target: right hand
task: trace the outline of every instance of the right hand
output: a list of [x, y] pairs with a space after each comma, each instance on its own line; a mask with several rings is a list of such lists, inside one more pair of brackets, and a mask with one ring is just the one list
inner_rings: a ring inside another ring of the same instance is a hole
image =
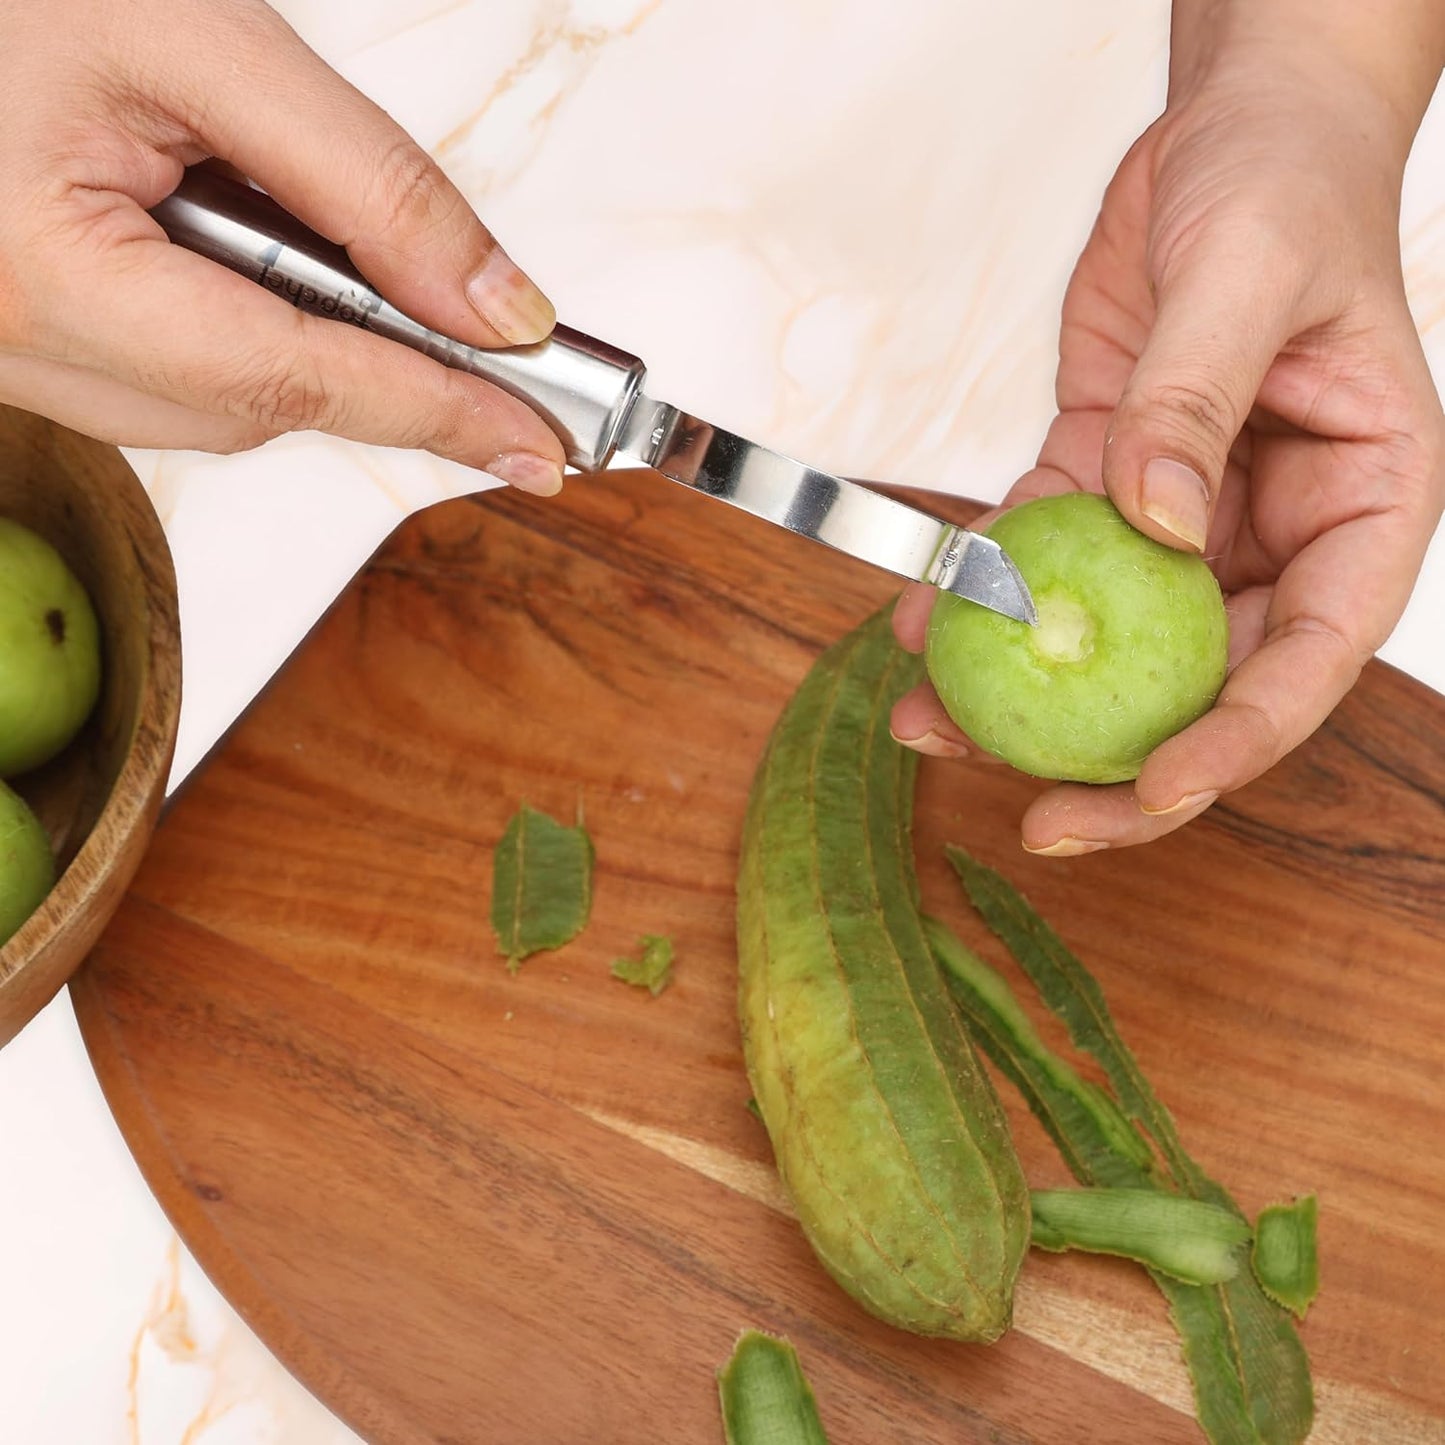
[[[1130, 523], [1160, 542], [1206, 556], [1229, 600], [1232, 671], [1213, 709], [1153, 751], [1133, 785], [1060, 784], [1039, 794], [1022, 817], [1022, 844], [1032, 852], [1058, 857], [1148, 842], [1173, 830], [1277, 763], [1320, 725], [1400, 618], [1445, 503], [1445, 416], [1408, 307], [1400, 260], [1398, 196], [1413, 129], [1396, 119], [1400, 85], [1381, 96], [1366, 80], [1299, 43], [1284, 66], [1273, 51], [1202, 68], [1128, 154], [1111, 184], [1064, 301], [1055, 416], [1035, 468], [1012, 487], [1006, 505], [1072, 488], [1107, 493]], [[899, 701], [892, 716], [893, 735], [921, 751], [955, 757], [977, 750], [949, 719], [932, 688], [920, 687]], [[933, 595], [915, 586], [895, 610], [895, 631], [905, 648], [922, 651]]]
[[493, 386], [356, 328], [305, 315], [227, 269], [171, 244], [147, 211], [176, 187], [186, 166], [214, 157], [255, 180], [311, 228], [348, 249], [354, 263], [387, 299], [429, 326], [481, 348], [527, 343], [546, 337], [556, 318], [549, 302], [506, 255], [440, 170], [394, 121], [336, 74], [262, 0], [49, 0], [49, 4], [0, 6], [0, 43], [8, 74], [0, 95], [0, 398], [116, 444], [237, 452], [286, 431], [314, 429], [372, 444], [429, 450], [541, 495], [561, 488], [562, 443], [533, 411]]

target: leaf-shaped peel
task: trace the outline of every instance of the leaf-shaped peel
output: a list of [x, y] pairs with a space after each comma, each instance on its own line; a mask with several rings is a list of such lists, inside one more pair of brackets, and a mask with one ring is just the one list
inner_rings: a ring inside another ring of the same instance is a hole
[[510, 970], [515, 971], [523, 959], [538, 951], [556, 949], [575, 938], [586, 925], [590, 912], [593, 848], [582, 821], [572, 828], [557, 822], [547, 814], [524, 804], [510, 820], [494, 854], [491, 923]]

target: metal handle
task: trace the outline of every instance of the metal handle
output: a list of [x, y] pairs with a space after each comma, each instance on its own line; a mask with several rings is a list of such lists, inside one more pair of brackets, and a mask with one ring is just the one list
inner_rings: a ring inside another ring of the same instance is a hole
[[603, 469], [615, 449], [622, 425], [640, 390], [646, 372], [641, 360], [623, 351], [559, 324], [548, 339], [536, 345], [495, 350], [478, 349], [428, 328], [385, 301], [355, 269], [344, 250], [314, 233], [262, 192], [204, 169], [191, 169], [176, 191], [150, 212], [173, 242], [228, 267], [312, 314], [356, 325], [497, 385], [538, 412], [563, 441], [569, 463], [585, 472]]

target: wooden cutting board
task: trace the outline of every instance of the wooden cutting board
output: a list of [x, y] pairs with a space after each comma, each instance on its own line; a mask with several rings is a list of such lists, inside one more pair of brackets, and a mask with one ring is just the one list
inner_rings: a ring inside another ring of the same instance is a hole
[[[819, 651], [892, 594], [890, 579], [642, 474], [574, 482], [556, 503], [503, 494], [446, 504], [412, 520], [385, 546], [169, 812], [129, 898], [73, 989], [82, 1027], [110, 1103], [151, 1185], [211, 1277], [287, 1364], [371, 1442], [530, 1445], [721, 1439], [712, 1376], [745, 1326], [785, 1332], [797, 1343], [835, 1445], [887, 1442], [1182, 1442], [1200, 1439], [1163, 1303], [1137, 1269], [1115, 1260], [1031, 1255], [1010, 1336], [992, 1348], [914, 1339], [864, 1316], [816, 1266], [780, 1196], [742, 1066], [734, 1007], [733, 886], [737, 842], [750, 775], [774, 718]], [[1303, 1331], [1317, 1374], [1320, 1442], [1445, 1441], [1445, 705], [1401, 674], [1375, 666], [1312, 743], [1202, 821], [1149, 848], [1066, 861], [1031, 860], [1017, 846], [1017, 818], [1038, 785], [997, 766], [927, 763], [921, 773], [917, 833], [925, 898], [998, 962], [940, 860], [940, 844], [956, 839], [1019, 883], [1095, 971], [1136, 1053], [1200, 1159], [1249, 1209], [1314, 1189], [1320, 1195], [1324, 1290]], [[569, 820], [581, 805], [597, 849], [594, 917], [576, 943], [507, 973], [488, 927], [492, 849], [522, 800]], [[609, 962], [652, 931], [675, 937], [676, 982], [656, 1000], [609, 977]], [[1044, 1135], [1005, 1089], [1027, 1175], [1038, 1186], [1067, 1179]]]

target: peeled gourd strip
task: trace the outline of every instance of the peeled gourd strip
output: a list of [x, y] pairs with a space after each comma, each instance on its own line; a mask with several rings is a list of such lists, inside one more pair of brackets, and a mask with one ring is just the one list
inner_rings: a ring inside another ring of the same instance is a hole
[[786, 1340], [749, 1329], [739, 1339], [727, 1364], [717, 1375], [726, 1445], [828, 1445], [813, 1393], [803, 1373], [794, 1347]]
[[[1151, 1276], [1168, 1301], [1192, 1381], [1199, 1422], [1214, 1445], [1296, 1445], [1307, 1437], [1313, 1420], [1313, 1392], [1307, 1357], [1289, 1315], [1266, 1296], [1251, 1270], [1241, 1270], [1224, 1284], [1189, 1285], [1151, 1268]], [[1076, 1044], [1098, 1058], [1126, 1113], [1149, 1129], [1181, 1194], [1213, 1204], [1245, 1221], [1235, 1202], [1185, 1151], [1174, 1124], [1117, 1031], [1098, 984], [1012, 884], [952, 846], [947, 853], [981, 917], [1004, 942], [1052, 1010], [1062, 1018]], [[1064, 1139], [1063, 1158], [1082, 1184], [1121, 1187], [1169, 1187], [1118, 1149], [1092, 1115], [1053, 1080], [1059, 1061], [1031, 1029], [1025, 1037], [1010, 1026], [1014, 1015], [991, 1004], [987, 992], [968, 986], [957, 959], [971, 951], [936, 923], [929, 936], [953, 995], [980, 1045], [1011, 1078], [1053, 1137]]]
[[1155, 1189], [1084, 1188], [1032, 1191], [1032, 1243], [1036, 1247], [1059, 1252], [1072, 1249], [1126, 1257], [1190, 1285], [1218, 1284], [1233, 1278], [1240, 1271], [1241, 1247], [1251, 1239], [1250, 1227], [1230, 1212], [1211, 1204]]

